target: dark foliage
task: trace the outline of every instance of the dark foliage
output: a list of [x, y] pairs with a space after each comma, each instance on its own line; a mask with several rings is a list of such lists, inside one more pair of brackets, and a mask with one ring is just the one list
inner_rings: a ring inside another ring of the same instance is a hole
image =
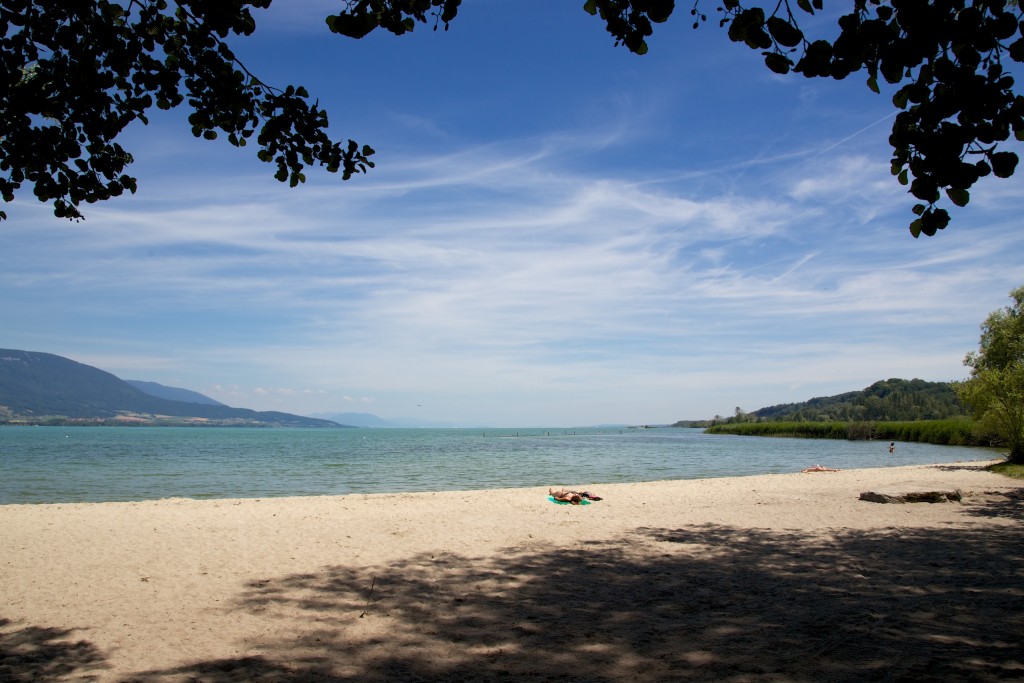
[[[242, 147], [255, 134], [259, 159], [277, 165], [275, 177], [294, 186], [305, 180], [304, 167], [315, 163], [346, 178], [372, 167], [370, 147], [332, 141], [326, 134], [328, 118], [302, 87], [271, 88], [249, 72], [233, 55], [227, 39], [252, 34], [256, 25], [249, 8], [266, 8], [271, 0], [182, 0], [170, 8], [166, 0], [67, 2], [60, 0], [0, 0], [0, 59], [0, 193], [7, 202], [27, 182], [41, 201], [52, 201], [57, 216], [79, 218], [79, 205], [135, 191], [136, 179], [124, 173], [132, 156], [114, 141], [132, 120], [145, 122], [148, 110], [188, 105], [193, 135], [212, 140], [225, 133], [230, 143]], [[1012, 177], [1019, 158], [1003, 144], [1012, 136], [1024, 141], [1024, 97], [1017, 94], [1009, 66], [1024, 61], [1024, 29], [1019, 4], [996, 0], [851, 0], [852, 11], [839, 19], [839, 35], [831, 40], [806, 35], [798, 20], [823, 9], [823, 0], [783, 0], [760, 7], [727, 0], [716, 11], [731, 40], [761, 52], [769, 70], [838, 80], [863, 71], [869, 88], [879, 94], [885, 82], [892, 85], [892, 102], [899, 111], [892, 128], [892, 172], [916, 200], [910, 230], [914, 236], [934, 234], [951, 220], [941, 200], [962, 208], [970, 201], [970, 188], [983, 176]], [[325, 18], [330, 30], [357, 39], [380, 27], [399, 36], [424, 23], [446, 28], [456, 17], [462, 0], [343, 0], [341, 12]], [[675, 9], [675, 0], [586, 0], [584, 10], [601, 18], [617, 44], [644, 55], [655, 24], [667, 21]], [[697, 0], [690, 11], [695, 28], [708, 19]]]
[[890, 379], [877, 382], [859, 392], [850, 392], [828, 397], [817, 397], [801, 403], [781, 404], [746, 413], [738, 409], [735, 417], [717, 418], [702, 425], [711, 433], [736, 435], [834, 439], [902, 441], [965, 446], [1001, 446], [1005, 441], [968, 418], [952, 383], [919, 380]]
[[762, 408], [746, 415], [746, 419], [758, 420], [817, 421], [898, 421], [931, 420], [965, 416], [965, 410], [950, 383], [919, 380], [890, 379], [877, 382], [859, 392], [849, 392], [829, 397], [817, 397], [801, 403], [783, 404]]
[[[970, 201], [970, 189], [981, 176], [1011, 177], [1015, 171], [1019, 156], [999, 146], [1012, 136], [1024, 141], [1024, 97], [1017, 94], [1010, 68], [1013, 62], [1024, 62], [1024, 29], [1019, 4], [996, 0], [852, 0], [852, 11], [838, 19], [839, 34], [833, 41], [806, 35], [800, 26], [799, 17], [823, 10], [823, 0], [787, 0], [749, 8], [736, 0], [725, 0], [719, 8], [721, 26], [728, 27], [729, 39], [761, 52], [769, 69], [782, 75], [793, 71], [809, 78], [841, 79], [865, 71], [867, 87], [881, 94], [880, 82], [894, 86], [893, 104], [901, 112], [896, 116], [889, 141], [893, 149], [892, 172], [917, 200], [910, 228], [912, 235], [933, 235], [950, 223], [949, 211], [938, 206], [943, 194], [954, 206], [963, 207]], [[652, 33], [649, 17], [660, 19], [672, 1], [588, 0], [586, 7], [592, 13], [599, 12], [617, 42], [640, 54], [647, 51], [644, 38]], [[695, 28], [708, 19], [696, 1], [691, 11]]]
[[716, 423], [705, 428], [708, 434], [728, 434], [744, 436], [860, 440], [896, 441], [975, 447], [998, 447], [1006, 444], [998, 435], [986, 432], [970, 419], [944, 419], [942, 420], [831, 422], [807, 422], [773, 421]]
[[1010, 448], [1009, 458], [1011, 462], [1024, 464], [1024, 285], [1009, 292], [1014, 304], [991, 313], [982, 324], [978, 350], [967, 354], [963, 363], [970, 368], [971, 378], [957, 386], [960, 397], [969, 407], [979, 422], [996, 431]]
[[293, 186], [305, 181], [304, 166], [316, 164], [347, 178], [372, 166], [370, 147], [332, 141], [327, 135], [328, 116], [300, 85], [277, 89], [262, 82], [240, 64], [225, 41], [231, 36], [250, 35], [256, 27], [249, 8], [266, 8], [271, 0], [180, 0], [170, 7], [166, 0], [97, 1], [37, 0], [0, 0], [0, 194], [7, 203], [24, 184], [30, 185], [39, 201], [52, 201], [57, 217], [81, 218], [80, 205], [136, 191], [136, 180], [125, 172], [133, 157], [114, 140], [134, 121], [147, 122], [147, 111], [187, 105], [193, 135], [211, 140], [223, 133], [234, 146], [245, 146], [255, 134], [259, 160], [276, 164], [276, 178]]
[[[832, 40], [805, 35], [798, 19], [824, 9], [823, 0], [787, 0], [748, 7], [736, 0], [726, 0], [717, 7], [720, 26], [727, 27], [730, 40], [760, 51], [769, 70], [781, 74], [796, 72], [808, 78], [842, 79], [864, 71], [868, 88], [881, 94], [880, 82], [894, 86], [893, 103], [898, 110], [889, 141], [893, 149], [892, 172], [916, 200], [910, 230], [914, 236], [933, 235], [950, 223], [949, 211], [938, 206], [944, 195], [954, 206], [963, 207], [971, 200], [969, 190], [979, 178], [990, 175], [1006, 179], [1015, 173], [1018, 155], [999, 146], [1012, 136], [1024, 141], [1024, 98], [1015, 92], [1015, 80], [1009, 69], [1013, 62], [1024, 62], [1024, 24], [1019, 4], [996, 0], [851, 0], [852, 11], [838, 19], [839, 34]], [[399, 34], [412, 30], [416, 22], [446, 23], [455, 17], [461, 0], [348, 0], [346, 11], [327, 20], [333, 31], [360, 38], [379, 26]], [[675, 0], [586, 0], [584, 10], [601, 18], [617, 44], [644, 55], [655, 24], [665, 22], [675, 10]], [[695, 29], [708, 19], [697, 0], [690, 11]]]

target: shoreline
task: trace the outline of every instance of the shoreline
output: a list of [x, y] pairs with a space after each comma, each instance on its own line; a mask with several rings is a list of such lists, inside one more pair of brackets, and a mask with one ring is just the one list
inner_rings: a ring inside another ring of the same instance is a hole
[[[539, 484], [535, 486], [510, 486], [504, 487], [482, 486], [478, 488], [443, 488], [435, 490], [389, 490], [385, 492], [363, 492], [343, 494], [303, 494], [279, 496], [237, 496], [193, 498], [185, 496], [119, 501], [59, 501], [39, 503], [0, 503], [0, 510], [12, 507], [23, 507], [117, 505], [134, 505], [150, 503], [229, 503], [261, 501], [336, 499], [389, 496], [426, 496], [468, 494], [493, 494], [509, 492], [533, 492], [545, 487]], [[673, 479], [654, 479], [639, 481], [623, 481], [603, 483], [569, 484], [564, 485], [582, 490], [589, 487], [602, 489], [621, 486], [675, 486], [686, 482], [743, 479], [758, 477], [780, 477], [814, 473], [801, 470], [782, 472], [768, 472]], [[995, 458], [986, 460], [972, 460], [877, 467], [854, 467], [828, 470], [832, 472], [847, 472], [952, 467], [983, 468], [998, 462], [1004, 462], [1005, 458]]]
[[[550, 482], [590, 490], [605, 499], [587, 506], [552, 505], [546, 487], [331, 496], [0, 505], [0, 680], [93, 680], [102, 682], [419, 680], [557, 678], [573, 675], [605, 680], [724, 680], [859, 679], [867, 665], [896, 678], [935, 669], [952, 678], [1024, 675], [1024, 654], [998, 636], [1024, 630], [1021, 483], [980, 469], [990, 461], [603, 485]], [[861, 491], [889, 493], [957, 489], [966, 492], [962, 503], [877, 504], [858, 500]], [[946, 642], [941, 652], [927, 638]]]
[[[274, 495], [231, 496], [207, 495], [196, 497], [174, 495], [165, 497], [116, 500], [66, 500], [35, 502], [0, 502], [0, 509], [15, 506], [52, 506], [126, 504], [172, 501], [192, 501], [199, 502], [273, 500], [300, 498], [344, 498], [356, 496], [403, 495], [432, 495], [440, 493], [473, 493], [484, 494], [508, 491], [529, 491], [543, 486], [538, 484], [531, 486], [486, 487], [458, 489], [374, 491], [341, 493], [309, 493]], [[579, 489], [640, 485], [647, 485], [725, 479], [747, 479], [753, 477], [773, 477], [805, 473], [801, 470], [788, 470], [780, 472], [753, 472], [744, 474], [706, 475], [691, 478], [665, 479], [581, 484], [573, 485]], [[919, 463], [878, 467], [856, 467], [842, 468], [837, 471], [853, 471], [890, 470], [906, 468], [937, 467], [956, 465], [961, 466], [984, 466], [1003, 461], [1004, 457], [976, 459], [947, 462]]]
[[[668, 430], [672, 435], [637, 434], [515, 439], [487, 438], [443, 430], [412, 430], [400, 438], [388, 430], [353, 431], [189, 430], [193, 436], [168, 438], [171, 428], [103, 430], [44, 430], [9, 434], [0, 458], [9, 476], [0, 477], [0, 504], [150, 500], [172, 497], [212, 499], [450, 490], [482, 490], [549, 485], [560, 478], [595, 483], [652, 481], [793, 472], [818, 461], [839, 468], [871, 468], [970, 460], [988, 460], [998, 455], [984, 449], [905, 443], [893, 455], [880, 443], [827, 440], [748, 438], [706, 435], [697, 430]], [[22, 458], [20, 452], [37, 454]]]

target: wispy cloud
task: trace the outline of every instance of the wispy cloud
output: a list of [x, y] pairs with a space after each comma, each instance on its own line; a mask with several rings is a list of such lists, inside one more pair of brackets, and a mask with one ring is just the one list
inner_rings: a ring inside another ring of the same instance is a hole
[[[616, 421], [655, 422], [712, 415], [858, 388], [891, 375], [950, 380], [962, 375], [961, 357], [977, 343], [978, 325], [1024, 277], [1024, 239], [1016, 226], [1024, 195], [1013, 183], [983, 183], [949, 230], [932, 239], [912, 240], [906, 230], [912, 200], [888, 172], [883, 111], [846, 112], [840, 123], [800, 107], [799, 91], [780, 110], [758, 109], [716, 80], [700, 90], [683, 82], [643, 79], [644, 69], [609, 58], [595, 84], [576, 90], [591, 74], [544, 84], [551, 115], [533, 123], [518, 109], [490, 128], [460, 117], [460, 111], [526, 83], [481, 81], [481, 91], [452, 102], [380, 95], [351, 125], [390, 132], [373, 173], [345, 183], [319, 172], [294, 191], [277, 183], [246, 151], [191, 142], [166, 146], [172, 123], [154, 123], [156, 145], [138, 133], [139, 195], [88, 207], [84, 223], [59, 223], [27, 200], [18, 200], [4, 229], [6, 264], [0, 275], [9, 346], [60, 353], [123, 375], [201, 390], [230, 405], [311, 413], [364, 407], [387, 417], [408, 414], [467, 424], [575, 424]], [[274, 3], [274, 10], [296, 22], [266, 39], [287, 41], [307, 19], [305, 4]], [[697, 91], [719, 93], [718, 109], [677, 101]], [[746, 84], [760, 100], [771, 79]], [[676, 75], [678, 70], [655, 61], [652, 72]], [[318, 3], [309, 15], [334, 11]], [[813, 91], [814, 103], [833, 94]], [[568, 91], [561, 103], [549, 94]]]

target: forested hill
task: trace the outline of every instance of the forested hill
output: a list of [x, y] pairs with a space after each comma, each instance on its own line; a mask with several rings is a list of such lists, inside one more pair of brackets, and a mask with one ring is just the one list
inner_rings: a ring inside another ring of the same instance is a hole
[[759, 409], [745, 415], [745, 420], [756, 419], [772, 421], [907, 421], [956, 417], [966, 415], [965, 410], [954, 392], [952, 383], [919, 380], [889, 379], [879, 381], [860, 391], [849, 392], [829, 397], [817, 397], [801, 403], [782, 404]]
[[339, 427], [335, 422], [272, 411], [262, 412], [225, 406], [166, 399], [148, 394], [107, 372], [57, 355], [0, 348], [0, 423], [63, 423], [208, 424], [252, 426]]

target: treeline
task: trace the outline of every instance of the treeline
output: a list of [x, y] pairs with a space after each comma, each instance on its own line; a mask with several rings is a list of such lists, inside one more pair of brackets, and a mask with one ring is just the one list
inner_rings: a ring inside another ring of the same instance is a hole
[[747, 413], [737, 406], [734, 415], [725, 417], [717, 415], [712, 419], [680, 421], [673, 425], [677, 427], [707, 427], [722, 424], [772, 422], [817, 422], [831, 423], [913, 421], [964, 418], [968, 413], [960, 401], [951, 383], [919, 380], [890, 379], [877, 382], [862, 390], [826, 397], [816, 397], [804, 402], [775, 405]]
[[740, 422], [722, 423], [710, 426], [706, 429], [706, 433], [778, 437], [919, 442], [946, 445], [989, 447], [1002, 445], [996, 437], [980, 430], [974, 421], [966, 418], [954, 419], [912, 421], [846, 422], [802, 422], [784, 421]]
[[783, 404], [767, 407], [745, 414], [737, 408], [737, 415], [721, 421], [734, 422], [769, 420], [773, 421], [850, 422], [939, 420], [966, 416], [966, 412], [950, 382], [930, 382], [918, 379], [889, 379], [876, 382], [862, 391], [850, 392], [834, 396], [813, 398], [803, 403]]
[[804, 402], [772, 406], [748, 413], [739, 408], [729, 417], [718, 416], [702, 425], [708, 433], [756, 436], [919, 442], [947, 445], [990, 447], [1004, 445], [1001, 439], [968, 417], [951, 383], [931, 382], [920, 380], [889, 379], [877, 382], [861, 391], [849, 392], [829, 397], [817, 397]]

